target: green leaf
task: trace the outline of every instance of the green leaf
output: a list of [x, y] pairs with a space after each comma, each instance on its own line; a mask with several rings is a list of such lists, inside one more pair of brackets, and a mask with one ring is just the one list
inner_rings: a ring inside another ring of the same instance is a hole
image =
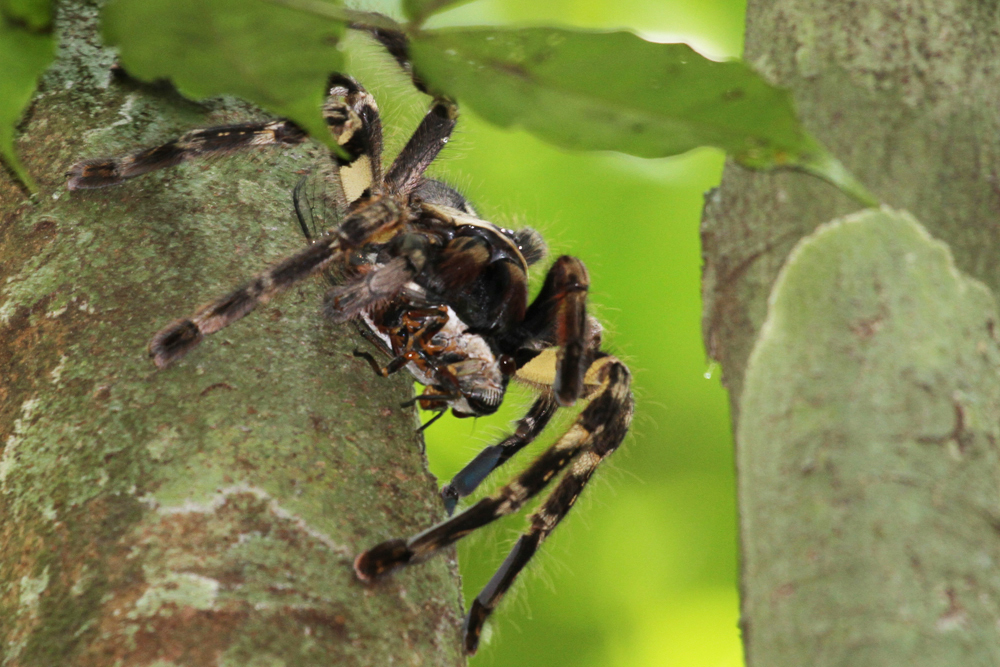
[[421, 23], [433, 14], [437, 13], [456, 6], [470, 2], [472, 0], [403, 0], [402, 7], [405, 14], [410, 20], [417, 24]]
[[14, 24], [21, 24], [34, 32], [47, 29], [51, 25], [52, 15], [51, 0], [0, 0], [0, 14], [5, 19]]
[[196, 100], [227, 94], [241, 97], [273, 113], [293, 120], [317, 139], [335, 149], [336, 145], [321, 115], [328, 75], [342, 69], [342, 55], [336, 46], [345, 28], [342, 22], [325, 19], [263, 0], [112, 0], [103, 12], [103, 25], [106, 42], [120, 47], [122, 65], [134, 76], [147, 81], [170, 79], [182, 94]]
[[416, 72], [434, 89], [458, 99], [487, 120], [501, 126], [519, 126], [556, 145], [572, 149], [614, 150], [648, 158], [676, 155], [705, 144], [723, 148], [740, 163], [751, 168], [797, 167], [828, 179], [868, 204], [876, 202], [798, 121], [789, 92], [769, 84], [741, 61], [714, 62], [685, 45], [650, 43], [629, 32], [596, 33], [553, 28], [462, 28], [417, 32], [412, 36], [411, 53]]
[[52, 61], [55, 54], [55, 43], [51, 35], [32, 32], [12, 25], [0, 16], [0, 73], [0, 127], [0, 158], [32, 193], [37, 191], [37, 186], [18, 159], [14, 149], [15, 129], [35, 90], [38, 79]]

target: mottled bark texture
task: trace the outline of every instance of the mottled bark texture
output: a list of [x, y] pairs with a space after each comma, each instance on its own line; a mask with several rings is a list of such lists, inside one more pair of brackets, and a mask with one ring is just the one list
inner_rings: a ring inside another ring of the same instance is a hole
[[744, 641], [750, 666], [1000, 665], [1000, 505], [1000, 471], [997, 446], [1000, 418], [994, 293], [1000, 284], [1000, 6], [978, 0], [749, 0], [746, 58], [774, 82], [792, 89], [804, 123], [883, 201], [916, 217], [888, 211], [816, 227], [852, 211], [857, 205], [824, 183], [795, 173], [760, 174], [728, 167], [719, 190], [709, 195], [704, 222], [704, 334], [709, 353], [722, 364], [736, 428], [741, 525]]
[[196, 106], [163, 87], [145, 86], [112, 76], [113, 53], [98, 46], [95, 1], [62, 2], [58, 22], [62, 50], [25, 119], [18, 148], [42, 191], [32, 202], [7, 174], [0, 174], [0, 606], [0, 662], [4, 665], [186, 665], [460, 665], [460, 590], [454, 558], [440, 558], [369, 587], [355, 580], [352, 557], [366, 546], [425, 527], [443, 516], [443, 508], [425, 464], [413, 410], [398, 407], [413, 391], [405, 376], [383, 381], [349, 353], [362, 343], [350, 328], [326, 325], [319, 316], [323, 285], [311, 282], [211, 338], [176, 367], [159, 373], [147, 357], [146, 345], [154, 331], [304, 244], [291, 211], [290, 189], [318, 152], [305, 148], [180, 167], [112, 189], [68, 193], [62, 173], [79, 157], [114, 154], [167, 139], [190, 127], [243, 121], [261, 114], [233, 101]]

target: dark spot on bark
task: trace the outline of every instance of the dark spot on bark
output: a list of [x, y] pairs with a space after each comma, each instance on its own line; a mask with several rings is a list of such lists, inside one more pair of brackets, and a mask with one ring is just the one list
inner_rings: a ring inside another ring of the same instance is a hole
[[772, 594], [772, 601], [776, 602], [784, 598], [786, 598], [794, 594], [796, 589], [794, 583], [785, 583], [774, 590]]
[[214, 390], [223, 389], [232, 391], [234, 388], [233, 386], [225, 382], [221, 382], [210, 385], [201, 391], [199, 395], [203, 397]]
[[325, 433], [329, 431], [329, 428], [326, 422], [326, 419], [320, 415], [312, 414], [309, 417], [311, 423], [314, 430], [319, 433]]
[[955, 441], [959, 454], [964, 454], [969, 445], [971, 444], [975, 436], [965, 428], [965, 424], [964, 409], [960, 403], [956, 402], [953, 405], [955, 418], [953, 427], [950, 433], [940, 436], [921, 436], [916, 439], [918, 443], [925, 444], [943, 445], [950, 441]]
[[862, 340], [866, 340], [872, 337], [881, 329], [882, 316], [877, 316], [870, 318], [857, 320], [851, 324], [851, 329], [855, 336]]
[[42, 219], [35, 224], [32, 230], [32, 234], [46, 234], [56, 229], [57, 225], [55, 221], [50, 219]]

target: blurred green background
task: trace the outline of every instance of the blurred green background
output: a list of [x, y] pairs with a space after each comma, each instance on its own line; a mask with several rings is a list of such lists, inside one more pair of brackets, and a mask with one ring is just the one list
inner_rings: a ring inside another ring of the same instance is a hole
[[[743, 664], [738, 629], [736, 516], [731, 436], [726, 396], [705, 354], [701, 338], [699, 223], [704, 193], [718, 183], [724, 158], [718, 150], [702, 149], [673, 159], [645, 160], [609, 153], [574, 153], [558, 150], [519, 131], [498, 130], [465, 111], [454, 138], [433, 172], [459, 188], [486, 218], [507, 226], [533, 226], [546, 236], [552, 257], [565, 253], [583, 258], [590, 272], [592, 309], [606, 325], [606, 347], [631, 365], [638, 405], [632, 434], [604, 466], [567, 519], [552, 536], [495, 615], [472, 666], [739, 667]], [[653, 41], [686, 41], [708, 57], [721, 59], [742, 53], [744, 0], [479, 0], [436, 17], [427, 25], [556, 24], [595, 29], [629, 29]], [[484, 446], [508, 433], [508, 424], [528, 408], [531, 392], [513, 386], [499, 414], [485, 420], [442, 419], [426, 433], [432, 471], [444, 483]], [[426, 99], [412, 93], [393, 65], [355, 38], [348, 70], [372, 90], [383, 109], [389, 154], [404, 141], [426, 107]], [[501, 562], [525, 524], [526, 512], [463, 540], [459, 550], [466, 600], [470, 602]], [[554, 439], [572, 418], [572, 411], [483, 487], [494, 490]], [[368, 2], [360, 6], [400, 16], [390, 3]]]

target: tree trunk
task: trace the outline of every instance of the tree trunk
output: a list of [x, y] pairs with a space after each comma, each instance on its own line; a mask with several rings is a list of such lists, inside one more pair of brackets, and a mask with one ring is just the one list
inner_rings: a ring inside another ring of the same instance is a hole
[[303, 148], [184, 166], [105, 190], [68, 193], [63, 173], [78, 158], [121, 153], [166, 140], [191, 127], [238, 122], [261, 114], [231, 100], [195, 106], [164, 87], [144, 86], [112, 75], [113, 53], [99, 45], [96, 0], [62, 2], [57, 22], [62, 48], [25, 120], [18, 148], [42, 192], [30, 201], [7, 174], [0, 174], [0, 589], [0, 658], [3, 665], [464, 665], [460, 650], [461, 599], [455, 557], [437, 559], [369, 587], [354, 579], [352, 559], [364, 547], [426, 527], [444, 516], [436, 485], [427, 471], [413, 410], [398, 407], [413, 392], [408, 378], [378, 379], [350, 351], [364, 345], [350, 328], [329, 326], [320, 318], [321, 284], [312, 282], [210, 339], [175, 367], [160, 373], [146, 356], [151, 334], [303, 245], [291, 208], [290, 189], [319, 151]]
[[1000, 578], [1000, 502], [1000, 388], [994, 293], [1000, 286], [1000, 112], [998, 3], [969, 0], [896, 2], [888, 0], [749, 0], [746, 57], [776, 83], [792, 89], [805, 124], [883, 201], [918, 218], [887, 209], [822, 224], [853, 211], [852, 202], [820, 181], [794, 173], [758, 174], [728, 166], [720, 189], [708, 198], [704, 222], [704, 334], [709, 353], [721, 363], [730, 394], [736, 435], [743, 571], [743, 631], [750, 667], [852, 665], [1000, 665]]

